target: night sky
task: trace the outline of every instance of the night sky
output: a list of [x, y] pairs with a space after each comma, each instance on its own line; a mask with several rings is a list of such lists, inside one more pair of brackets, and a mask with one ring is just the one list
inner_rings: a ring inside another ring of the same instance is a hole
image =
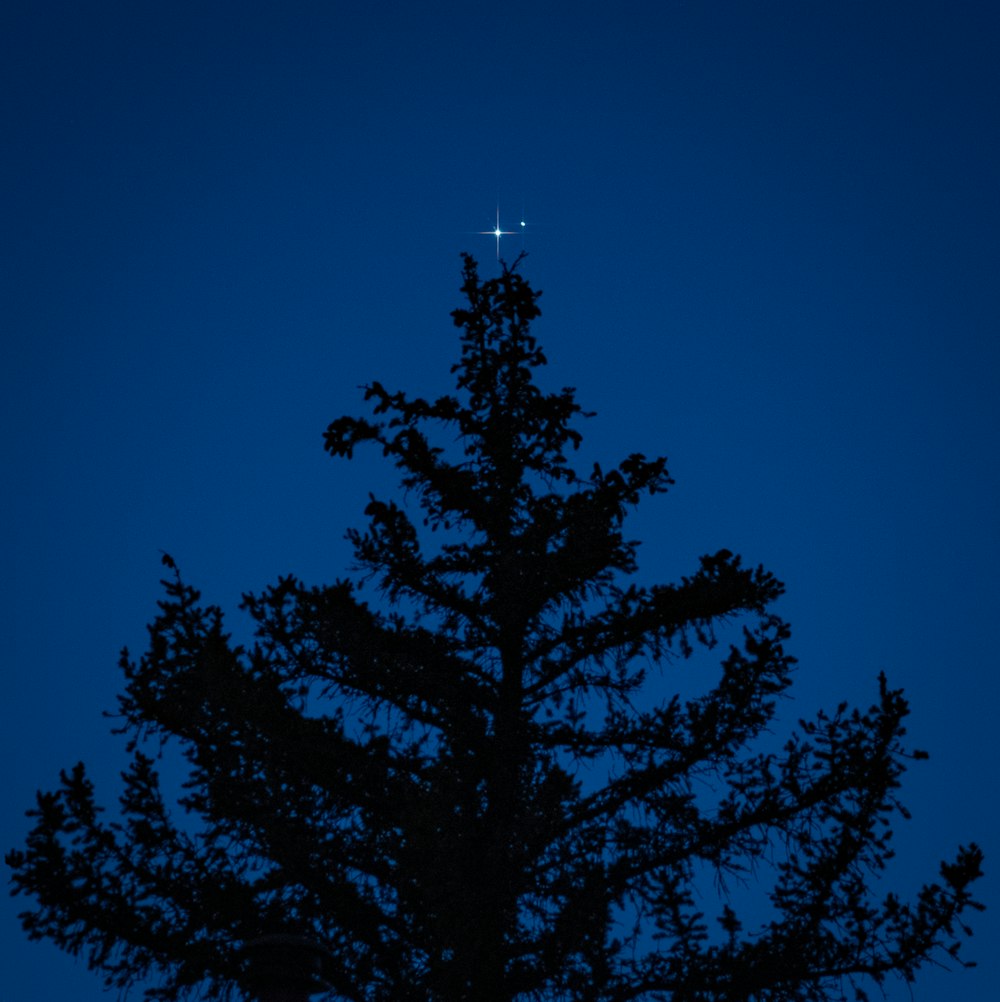
[[[1000, 4], [863, 0], [600, 3], [181, 3], [8, 0], [0, 13], [0, 309], [4, 495], [2, 609], [4, 849], [23, 841], [34, 792], [81, 758], [111, 805], [126, 753], [102, 712], [116, 707], [119, 648], [142, 652], [166, 550], [240, 635], [239, 597], [292, 572], [315, 584], [347, 573], [346, 527], [359, 524], [369, 489], [388, 494], [394, 481], [373, 453], [346, 465], [324, 455], [321, 436], [330, 419], [364, 411], [358, 386], [373, 379], [426, 396], [448, 391], [458, 338], [448, 313], [459, 304], [460, 251], [473, 250], [488, 276], [497, 270], [493, 224], [525, 231], [500, 243], [544, 296], [535, 330], [550, 359], [545, 386], [573, 385], [588, 410], [581, 464], [615, 462], [631, 451], [668, 455], [677, 486], [635, 515], [643, 580], [669, 580], [694, 571], [697, 555], [726, 547], [773, 570], [789, 588], [778, 609], [791, 623], [800, 672], [782, 716], [789, 725], [843, 699], [868, 707], [881, 669], [912, 698], [910, 740], [932, 756], [909, 772], [902, 796], [914, 815], [897, 830], [898, 857], [885, 885], [909, 897], [963, 841], [978, 840], [988, 854], [971, 973], [928, 972], [912, 999], [995, 999], [1000, 813], [997, 790], [998, 418], [998, 274], [1000, 270]], [[23, 901], [2, 901], [3, 1002], [105, 999], [98, 978], [48, 944], [27, 944], [14, 918]], [[906, 985], [892, 983], [889, 999], [910, 1000]]]

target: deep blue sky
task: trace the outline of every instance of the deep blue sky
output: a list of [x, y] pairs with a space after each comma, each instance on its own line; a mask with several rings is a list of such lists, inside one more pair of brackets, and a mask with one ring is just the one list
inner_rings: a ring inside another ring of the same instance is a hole
[[[160, 548], [173, 554], [188, 579], [225, 608], [289, 571], [315, 582], [340, 577], [348, 564], [342, 530], [358, 522], [367, 490], [389, 485], [374, 456], [339, 465], [322, 454], [321, 433], [334, 416], [362, 411], [357, 386], [371, 378], [431, 395], [449, 388], [461, 249], [477, 251], [487, 273], [497, 265], [490, 236], [498, 199], [505, 229], [525, 214], [528, 278], [545, 292], [536, 332], [550, 355], [552, 385], [574, 385], [592, 410], [585, 455], [611, 461], [633, 450], [668, 454], [677, 488], [636, 517], [644, 577], [669, 580], [692, 570], [698, 554], [727, 546], [782, 577], [800, 670], [788, 722], [845, 698], [868, 706], [881, 669], [913, 699], [911, 739], [933, 756], [910, 772], [904, 798], [913, 810], [888, 884], [909, 894], [960, 841], [980, 840], [991, 872], [1000, 851], [995, 725], [1000, 693], [994, 651], [1000, 551], [997, 527], [1000, 7], [992, 3], [853, 0], [758, 2], [558, 3], [88, 3], [9, 0], [0, 11], [0, 308], [4, 494], [2, 608], [4, 848], [23, 840], [33, 792], [82, 757], [110, 802], [125, 754], [100, 713], [116, 704], [119, 646], [141, 650], [158, 595]], [[93, 974], [47, 945], [25, 944], [9, 900], [3, 901], [3, 999], [105, 999]], [[913, 990], [915, 1001], [994, 999], [999, 908], [975, 919], [977, 972], [930, 975]], [[998, 906], [996, 880], [987, 878], [981, 896]]]

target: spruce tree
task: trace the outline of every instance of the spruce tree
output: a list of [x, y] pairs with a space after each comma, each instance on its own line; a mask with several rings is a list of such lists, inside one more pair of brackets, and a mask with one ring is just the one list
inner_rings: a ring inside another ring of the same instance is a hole
[[[146, 985], [149, 999], [237, 997], [251, 987], [246, 946], [264, 936], [303, 937], [321, 949], [324, 991], [357, 1002], [558, 1000], [699, 1002], [859, 999], [893, 973], [910, 980], [929, 959], [957, 952], [982, 854], [968, 846], [909, 904], [882, 889], [901, 774], [914, 753], [903, 744], [906, 699], [880, 677], [876, 704], [863, 713], [845, 705], [795, 727], [782, 745], [769, 736], [793, 668], [786, 625], [773, 611], [783, 585], [725, 549], [700, 558], [677, 584], [635, 584], [636, 545], [622, 533], [626, 515], [644, 496], [664, 493], [671, 483], [664, 459], [631, 454], [613, 468], [576, 472], [567, 457], [579, 445], [581, 410], [571, 389], [543, 393], [535, 379], [546, 360], [531, 331], [539, 298], [515, 265], [484, 281], [466, 256], [455, 394], [429, 402], [373, 383], [364, 390], [373, 416], [335, 420], [324, 435], [328, 453], [349, 459], [357, 447], [373, 445], [400, 470], [399, 499], [370, 499], [365, 530], [351, 532], [358, 578], [311, 588], [291, 577], [242, 600], [256, 639], [241, 646], [226, 633], [220, 608], [203, 603], [169, 561], [163, 600], [141, 659], [122, 653], [125, 685], [118, 712], [130, 755], [117, 820], [105, 820], [82, 764], [63, 774], [58, 790], [39, 794], [27, 847], [8, 853], [15, 891], [34, 900], [21, 917], [26, 932], [84, 957], [114, 987]], [[189, 774], [182, 799], [169, 806], [158, 777], [158, 754], [171, 743], [183, 751]], [[760, 900], [749, 907], [725, 894], [733, 879], [758, 887]], [[695, 675], [701, 695], [681, 698], [675, 682], [682, 671]]]

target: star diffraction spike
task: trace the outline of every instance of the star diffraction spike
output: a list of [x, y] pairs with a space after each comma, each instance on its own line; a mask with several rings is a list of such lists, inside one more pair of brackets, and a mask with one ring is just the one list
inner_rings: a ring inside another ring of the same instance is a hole
[[[499, 218], [499, 205], [497, 205], [496, 216], [496, 224], [494, 230], [484, 231], [477, 231], [483, 235], [493, 235], [496, 239], [496, 254], [498, 262], [500, 258], [499, 253], [500, 238], [504, 235], [513, 235], [518, 231], [505, 231], [501, 229]], [[523, 228], [524, 223], [520, 224]]]

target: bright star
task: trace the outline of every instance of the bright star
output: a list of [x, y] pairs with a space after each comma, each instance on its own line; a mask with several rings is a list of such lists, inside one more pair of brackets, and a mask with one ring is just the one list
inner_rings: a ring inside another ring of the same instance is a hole
[[[504, 231], [500, 228], [499, 217], [499, 207], [497, 207], [496, 221], [496, 225], [494, 229], [489, 231], [477, 231], [483, 235], [493, 235], [496, 239], [496, 250], [497, 260], [499, 260], [499, 247], [501, 235], [513, 235], [518, 231]], [[522, 222], [522, 226], [525, 224]]]

